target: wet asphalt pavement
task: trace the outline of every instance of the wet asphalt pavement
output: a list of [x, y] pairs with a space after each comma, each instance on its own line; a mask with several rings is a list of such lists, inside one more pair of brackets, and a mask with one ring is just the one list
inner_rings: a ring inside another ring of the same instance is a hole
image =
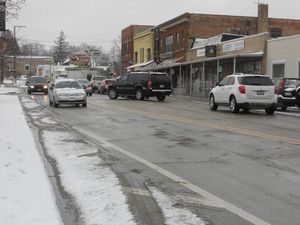
[[[300, 112], [297, 108], [285, 113], [278, 112], [273, 115], [267, 115], [262, 111], [251, 111], [247, 113], [231, 114], [227, 108], [221, 108], [216, 112], [209, 111], [207, 103], [190, 99], [173, 97], [167, 98], [165, 102], [159, 102], [155, 99], [151, 100], [139, 101], [122, 98], [115, 100], [109, 100], [107, 96], [95, 94], [88, 98], [88, 108], [68, 106], [56, 108], [49, 107], [47, 96], [41, 95], [26, 96], [41, 104], [41, 108], [47, 114], [57, 119], [72, 131], [80, 134], [82, 138], [99, 146], [102, 150], [98, 153], [115, 172], [120, 180], [128, 198], [128, 202], [138, 224], [164, 224], [164, 219], [160, 209], [148, 190], [155, 187], [177, 199], [177, 203], [172, 207], [187, 208], [200, 217], [208, 224], [233, 225], [261, 224], [290, 225], [300, 225], [300, 219]], [[56, 191], [62, 195], [61, 211], [66, 211], [66, 224], [79, 224], [76, 205], [72, 205], [72, 198], [59, 187]], [[45, 156], [54, 175], [60, 173], [45, 151]], [[45, 128], [40, 127], [31, 120], [33, 127], [37, 130]], [[55, 179], [54, 185], [60, 186]]]

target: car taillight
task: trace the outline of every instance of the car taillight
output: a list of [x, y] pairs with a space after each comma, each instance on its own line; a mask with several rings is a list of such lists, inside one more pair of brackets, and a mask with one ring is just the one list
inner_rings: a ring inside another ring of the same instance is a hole
[[151, 89], [152, 87], [152, 81], [150, 79], [148, 82], [148, 88]]
[[242, 94], [245, 94], [246, 93], [246, 89], [245, 86], [242, 85], [237, 88], [239, 88], [239, 92]]
[[283, 89], [284, 85], [284, 80], [280, 80], [279, 87], [279, 89]]
[[277, 89], [278, 88], [274, 87], [274, 92], [275, 96], [277, 93]]

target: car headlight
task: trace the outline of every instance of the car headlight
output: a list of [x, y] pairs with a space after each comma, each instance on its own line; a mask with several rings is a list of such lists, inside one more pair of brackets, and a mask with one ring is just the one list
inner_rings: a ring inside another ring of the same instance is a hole
[[43, 88], [46, 89], [49, 87], [46, 85], [44, 85]]
[[33, 89], [34, 87], [35, 86], [31, 86], [29, 87]]

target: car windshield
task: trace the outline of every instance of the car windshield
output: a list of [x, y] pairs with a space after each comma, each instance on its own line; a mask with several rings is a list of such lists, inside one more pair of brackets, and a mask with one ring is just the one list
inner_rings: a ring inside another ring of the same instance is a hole
[[238, 77], [238, 79], [239, 83], [243, 85], [260, 86], [270, 86], [274, 85], [272, 81], [269, 77], [265, 76], [244, 76], [242, 77]]
[[72, 88], [79, 89], [81, 88], [78, 82], [76, 81], [61, 81], [62, 82], [58, 82], [56, 85], [57, 90], [58, 89], [63, 88]]
[[46, 78], [44, 77], [31, 77], [30, 82], [33, 83], [46, 83]]
[[285, 86], [287, 87], [291, 87], [300, 86], [300, 79], [287, 79], [285, 82]]
[[89, 81], [84, 79], [80, 80], [77, 81], [81, 84], [85, 84], [89, 83]]
[[154, 82], [169, 81], [170, 81], [170, 77], [166, 74], [151, 74], [151, 77]]
[[105, 77], [93, 77], [93, 80], [101, 80], [105, 79]]

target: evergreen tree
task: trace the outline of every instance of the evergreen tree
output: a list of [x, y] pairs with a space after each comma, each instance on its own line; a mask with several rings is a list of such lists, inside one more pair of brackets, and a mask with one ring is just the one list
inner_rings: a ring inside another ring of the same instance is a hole
[[63, 64], [64, 61], [68, 58], [69, 52], [68, 48], [69, 44], [66, 41], [65, 35], [63, 31], [61, 31], [55, 42], [55, 44], [53, 48], [53, 59], [55, 63], [58, 63]]

